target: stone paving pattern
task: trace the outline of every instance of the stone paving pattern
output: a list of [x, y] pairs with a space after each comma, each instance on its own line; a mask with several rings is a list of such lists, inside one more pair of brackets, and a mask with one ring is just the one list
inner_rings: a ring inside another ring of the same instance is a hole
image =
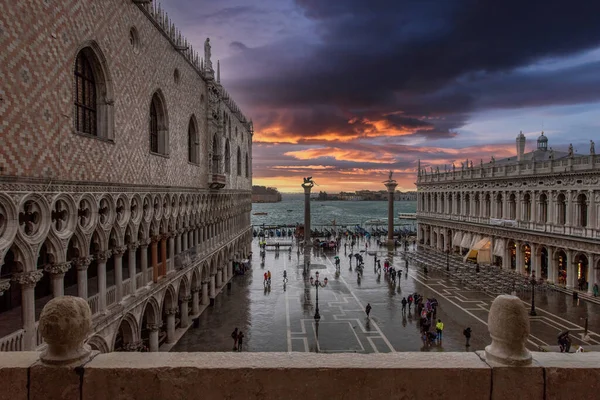
[[[313, 258], [312, 264], [322, 264], [321, 278], [329, 277], [328, 287], [319, 289], [319, 306], [321, 317], [317, 332], [314, 320], [315, 292], [313, 287], [305, 288], [301, 271], [297, 266], [304, 256], [294, 248], [291, 254], [283, 248], [278, 252], [267, 250], [263, 267], [259, 254], [257, 239], [253, 243], [253, 269], [244, 276], [234, 277], [231, 289], [216, 299], [215, 307], [201, 315], [199, 328], [191, 328], [171, 351], [227, 351], [232, 349], [231, 331], [236, 327], [245, 332], [244, 351], [357, 352], [365, 353], [407, 351], [470, 351], [483, 350], [491, 341], [487, 328], [487, 316], [493, 297], [446, 278], [444, 273], [431, 271], [426, 275], [411, 264], [407, 274], [403, 271], [400, 284], [390, 285], [384, 274], [379, 277], [374, 273], [372, 256], [365, 257], [364, 277], [358, 282], [354, 259], [351, 266], [341, 250], [341, 273], [336, 277], [332, 252]], [[599, 304], [573, 300], [561, 292], [536, 292], [537, 317], [531, 318], [531, 336], [527, 346], [532, 350], [538, 350], [540, 345], [556, 345], [556, 334], [565, 329], [571, 329], [574, 347], [600, 344]], [[444, 339], [441, 345], [424, 347], [419, 335], [418, 320], [413, 311], [402, 316], [400, 299], [416, 291], [426, 297], [437, 297], [439, 304], [437, 316], [445, 323]], [[589, 316], [590, 340], [581, 341], [579, 334], [583, 332], [583, 319]], [[471, 346], [467, 349], [462, 331], [467, 325], [472, 328]], [[272, 273], [271, 289], [263, 287], [263, 273], [268, 270]], [[405, 266], [400, 253], [389, 257], [397, 268]], [[528, 309], [530, 293], [519, 294]], [[364, 310], [367, 303], [372, 305], [371, 317], [367, 319]], [[289, 281], [284, 291], [283, 270], [287, 271]], [[381, 250], [379, 258], [388, 253]]]

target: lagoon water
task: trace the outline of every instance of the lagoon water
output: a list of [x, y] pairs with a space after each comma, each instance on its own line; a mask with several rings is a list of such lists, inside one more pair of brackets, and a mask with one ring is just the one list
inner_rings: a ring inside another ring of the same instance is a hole
[[[368, 220], [379, 219], [387, 220], [387, 201], [313, 201], [311, 203], [311, 225], [315, 227], [321, 225], [332, 225], [334, 219], [337, 226], [353, 226], [357, 224], [362, 224]], [[302, 194], [284, 194], [281, 203], [253, 203], [252, 208], [252, 214], [251, 219], [252, 225], [294, 225], [298, 223], [302, 224], [304, 216], [304, 198]], [[397, 217], [399, 212], [406, 213], [416, 213], [416, 201], [396, 201], [394, 205], [394, 213]], [[253, 214], [266, 211], [267, 215], [255, 215]], [[408, 222], [395, 219], [395, 223]]]

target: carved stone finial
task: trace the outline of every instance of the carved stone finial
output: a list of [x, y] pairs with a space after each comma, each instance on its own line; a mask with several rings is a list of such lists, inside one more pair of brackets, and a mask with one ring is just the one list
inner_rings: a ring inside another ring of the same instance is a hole
[[493, 302], [490, 308], [488, 319], [488, 328], [492, 341], [491, 345], [486, 346], [485, 351], [485, 359], [507, 365], [516, 366], [530, 365], [532, 361], [531, 353], [527, 349], [525, 344], [530, 333], [530, 324], [526, 309], [520, 299], [516, 296], [504, 295], [499, 295]]
[[79, 297], [67, 296], [62, 296], [50, 300], [43, 309], [39, 320], [39, 329], [48, 347], [39, 357], [44, 364], [57, 365], [68, 365], [85, 363], [91, 358], [92, 354], [90, 346], [83, 343], [91, 331], [91, 311], [87, 301]]

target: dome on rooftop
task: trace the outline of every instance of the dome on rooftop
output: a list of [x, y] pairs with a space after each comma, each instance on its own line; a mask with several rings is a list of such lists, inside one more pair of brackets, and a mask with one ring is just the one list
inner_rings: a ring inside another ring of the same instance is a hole
[[543, 131], [539, 137], [538, 136], [537, 143], [537, 148], [538, 150], [547, 151], [548, 139], [544, 134], [544, 132]]

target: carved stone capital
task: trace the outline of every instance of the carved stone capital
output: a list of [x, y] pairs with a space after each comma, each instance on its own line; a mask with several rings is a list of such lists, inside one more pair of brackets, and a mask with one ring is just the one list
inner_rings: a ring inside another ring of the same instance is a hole
[[208, 285], [210, 282], [210, 280], [203, 280], [201, 281], [202, 285]]
[[178, 308], [170, 308], [166, 310], [166, 314], [169, 315], [173, 315], [177, 314], [178, 310]]
[[191, 295], [189, 295], [181, 297], [182, 302], [186, 302], [186, 303], [190, 301], [191, 301], [192, 297]]
[[78, 271], [88, 270], [87, 269], [92, 261], [92, 257], [86, 256], [88, 257], [82, 257], [72, 260], [75, 265]]
[[124, 344], [123, 349], [127, 352], [135, 352], [140, 351], [143, 347], [143, 341], [134, 341], [136, 342], [132, 342]]
[[159, 236], [154, 236], [150, 238], [151, 241], [154, 245], [154, 243], [158, 243], [161, 239], [161, 235], [157, 235]]
[[140, 242], [136, 241], [135, 241], [127, 244], [127, 248], [130, 250], [134, 251], [140, 246]]
[[112, 254], [119, 257], [119, 256], [123, 256], [123, 255], [127, 250], [127, 246], [116, 246], [116, 247], [112, 249]]
[[111, 250], [107, 250], [105, 251], [101, 251], [96, 254], [96, 260], [99, 262], [105, 262], [109, 259], [112, 254], [112, 252]]
[[12, 276], [12, 280], [26, 287], [34, 287], [38, 281], [42, 279], [43, 275], [43, 271], [37, 270], [38, 271], [16, 273]]
[[162, 325], [163, 324], [157, 323], [148, 323], [147, 325], [147, 329], [152, 332], [159, 331]]
[[152, 241], [150, 238], [146, 238], [139, 241], [139, 245], [143, 248], [149, 246]]
[[6, 290], [7, 291], [10, 287], [10, 280], [6, 279], [2, 279], [4, 280], [0, 280], [0, 296], [2, 296]]
[[53, 275], [62, 274], [66, 273], [71, 267], [72, 262], [63, 262], [65, 263], [53, 264], [47, 264], [44, 268], [45, 271]]

